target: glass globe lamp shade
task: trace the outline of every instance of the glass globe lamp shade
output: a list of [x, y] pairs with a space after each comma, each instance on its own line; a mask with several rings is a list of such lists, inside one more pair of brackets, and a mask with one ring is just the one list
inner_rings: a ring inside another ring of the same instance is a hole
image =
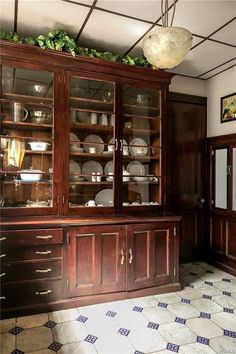
[[192, 34], [187, 30], [183, 28], [179, 27], [162, 27], [155, 30], [150, 33], [143, 39], [142, 46], [144, 54], [150, 64], [160, 69], [168, 69], [172, 68], [182, 62], [190, 50], [192, 45]]

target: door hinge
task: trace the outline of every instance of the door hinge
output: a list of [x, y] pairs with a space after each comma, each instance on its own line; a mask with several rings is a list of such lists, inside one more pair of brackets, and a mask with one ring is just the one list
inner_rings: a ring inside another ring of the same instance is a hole
[[174, 236], [177, 236], [177, 230], [175, 226], [174, 229]]
[[227, 175], [230, 175], [231, 177], [231, 165], [227, 165]]
[[213, 150], [212, 149], [211, 155], [214, 156], [215, 155], [215, 151]]
[[67, 279], [66, 282], [66, 288], [69, 289], [69, 279]]
[[215, 201], [214, 203], [214, 200], [211, 200], [211, 205], [214, 205]]

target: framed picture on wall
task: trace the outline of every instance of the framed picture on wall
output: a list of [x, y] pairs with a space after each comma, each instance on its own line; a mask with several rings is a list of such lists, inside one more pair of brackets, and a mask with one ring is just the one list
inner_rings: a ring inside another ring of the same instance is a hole
[[236, 93], [235, 93], [222, 97], [221, 98], [221, 123], [226, 122], [233, 121], [231, 120], [236, 120]]

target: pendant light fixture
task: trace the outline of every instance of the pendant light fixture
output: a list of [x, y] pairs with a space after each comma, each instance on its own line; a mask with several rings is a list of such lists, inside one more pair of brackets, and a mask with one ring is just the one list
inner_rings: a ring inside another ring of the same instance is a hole
[[172, 27], [173, 22], [175, 13], [176, 5], [176, 0], [174, 0], [172, 17], [170, 27], [168, 27], [168, 0], [161, 0], [161, 11], [162, 27], [159, 28], [147, 34], [147, 36], [143, 39], [142, 46], [144, 55], [151, 64], [155, 67], [161, 69], [168, 69], [172, 68], [182, 62], [191, 49], [192, 43], [192, 36], [191, 32], [184, 28], [178, 27]]

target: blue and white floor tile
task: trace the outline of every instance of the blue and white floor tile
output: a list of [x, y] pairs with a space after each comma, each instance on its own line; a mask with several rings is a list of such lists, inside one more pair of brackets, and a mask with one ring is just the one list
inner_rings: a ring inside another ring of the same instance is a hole
[[47, 313], [4, 320], [0, 322], [1, 332], [1, 354], [8, 354], [101, 354], [169, 354], [173, 353], [186, 354], [236, 354], [236, 278], [231, 275], [203, 262], [196, 262], [181, 265], [180, 270], [181, 282], [184, 286], [183, 290], [178, 292], [144, 297], [140, 298], [82, 307]]

